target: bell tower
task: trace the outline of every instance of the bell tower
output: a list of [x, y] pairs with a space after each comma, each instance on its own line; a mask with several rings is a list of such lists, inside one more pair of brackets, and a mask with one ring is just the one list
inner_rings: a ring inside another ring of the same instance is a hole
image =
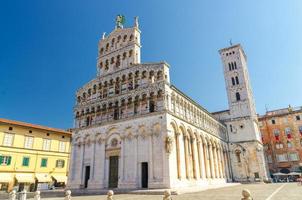
[[108, 74], [113, 73], [123, 68], [127, 68], [132, 66], [136, 64], [140, 64], [141, 60], [141, 54], [140, 47], [141, 49], [140, 40], [140, 35], [141, 31], [139, 29], [138, 17], [134, 17], [134, 26], [127, 28], [124, 27], [125, 21], [125, 17], [121, 15], [117, 15], [116, 20], [115, 28], [107, 37], [105, 32], [99, 42], [98, 48], [97, 69], [97, 75], [100, 76]]
[[249, 181], [266, 180], [268, 171], [264, 155], [263, 146], [260, 133], [254, 100], [252, 92], [252, 88], [250, 83], [246, 55], [240, 44], [238, 44], [219, 50], [219, 51], [223, 65], [226, 88], [228, 99], [229, 109], [227, 118], [222, 121], [227, 125], [230, 145], [232, 165], [234, 178], [237, 181]]

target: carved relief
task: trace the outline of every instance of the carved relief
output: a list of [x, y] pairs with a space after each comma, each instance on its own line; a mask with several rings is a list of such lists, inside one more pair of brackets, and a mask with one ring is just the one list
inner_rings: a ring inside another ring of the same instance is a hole
[[173, 141], [174, 141], [172, 136], [166, 136], [165, 141], [165, 148], [167, 153], [171, 153], [173, 149]]

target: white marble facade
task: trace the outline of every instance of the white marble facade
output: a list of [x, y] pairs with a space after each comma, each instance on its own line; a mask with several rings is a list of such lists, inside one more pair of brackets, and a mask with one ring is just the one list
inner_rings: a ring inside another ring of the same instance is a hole
[[190, 186], [203, 186], [211, 184], [221, 184], [232, 180], [232, 174], [227, 136], [227, 126], [171, 84], [169, 73], [169, 66], [166, 62], [150, 63], [141, 63], [140, 54], [140, 32], [137, 17], [133, 27], [123, 28], [119, 23], [109, 35], [104, 34], [99, 43], [99, 50], [97, 64], [97, 76], [78, 90], [76, 94], [75, 117], [75, 127], [73, 133], [73, 141], [68, 187], [72, 189], [135, 188], [174, 188]]

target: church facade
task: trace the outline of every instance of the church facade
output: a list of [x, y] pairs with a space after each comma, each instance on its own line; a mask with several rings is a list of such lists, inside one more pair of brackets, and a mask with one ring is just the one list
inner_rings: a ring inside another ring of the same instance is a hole
[[[148, 63], [141, 63], [141, 52], [140, 33], [138, 21], [136, 17], [133, 27], [124, 28], [119, 15], [115, 29], [108, 35], [103, 35], [98, 45], [97, 76], [77, 91], [76, 96], [76, 104], [74, 108], [75, 120], [71, 157], [70, 172], [68, 179], [68, 187], [72, 189], [133, 188], [175, 188], [193, 186], [203, 186], [213, 184], [221, 184], [232, 181], [237, 177], [236, 170], [244, 170], [232, 163], [232, 159], [236, 158], [236, 148], [232, 148], [229, 141], [237, 142], [228, 136], [229, 122], [226, 118], [233, 120], [228, 113], [222, 112], [212, 114], [179, 90], [170, 81], [169, 66], [166, 62]], [[252, 169], [249, 173], [249, 179], [253, 180], [258, 177], [263, 180], [267, 178], [264, 172], [265, 164], [264, 160], [251, 160], [249, 164]], [[246, 141], [243, 145], [251, 146], [251, 152], [255, 145], [261, 149], [263, 145], [259, 142], [254, 129], [249, 134], [254, 142]], [[246, 127], [255, 128], [257, 123], [252, 118], [247, 120]], [[253, 158], [261, 158], [261, 151], [256, 151]]]

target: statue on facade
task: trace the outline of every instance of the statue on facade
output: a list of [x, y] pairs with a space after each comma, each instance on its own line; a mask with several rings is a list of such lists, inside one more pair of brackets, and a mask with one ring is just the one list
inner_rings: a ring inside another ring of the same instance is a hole
[[138, 17], [137, 15], [134, 19], [134, 25], [137, 29], [139, 25], [138, 19]]
[[102, 39], [105, 39], [106, 32], [103, 32], [102, 37]]
[[122, 15], [117, 15], [115, 22], [116, 24], [116, 28], [123, 28], [123, 26], [125, 23], [125, 17]]
[[173, 148], [173, 137], [171, 136], [166, 136], [165, 143], [165, 148], [167, 153], [171, 153]]

